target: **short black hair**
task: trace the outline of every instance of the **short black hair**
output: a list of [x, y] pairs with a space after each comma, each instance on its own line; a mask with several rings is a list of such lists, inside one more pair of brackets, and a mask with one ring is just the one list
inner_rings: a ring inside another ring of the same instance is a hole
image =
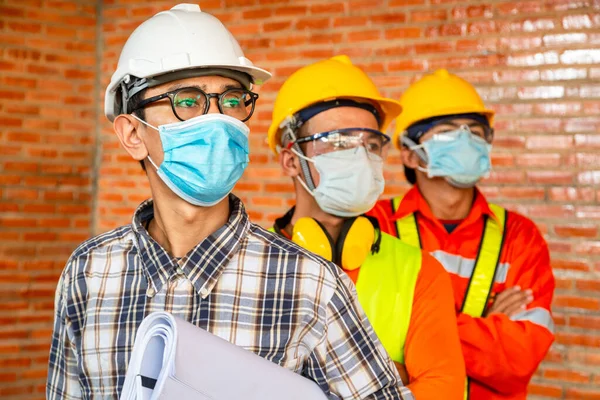
[[408, 182], [412, 184], [413, 186], [416, 182], [416, 173], [414, 169], [406, 166], [404, 166], [404, 174]]

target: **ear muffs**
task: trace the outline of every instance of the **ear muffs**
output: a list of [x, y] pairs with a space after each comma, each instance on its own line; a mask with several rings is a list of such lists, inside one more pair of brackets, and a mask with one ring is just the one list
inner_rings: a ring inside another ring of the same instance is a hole
[[341, 230], [339, 238], [335, 244], [323, 225], [318, 221], [312, 218], [305, 217], [298, 220], [293, 228], [292, 241], [298, 244], [308, 250], [336, 264], [346, 270], [353, 270], [359, 268], [364, 262], [369, 253], [373, 251], [378, 252], [380, 237], [375, 241], [376, 227], [369, 218], [360, 216], [345, 220]]
[[371, 251], [375, 240], [375, 230], [369, 219], [361, 216], [349, 219], [345, 221], [336, 245], [337, 249], [337, 254], [339, 258], [339, 264], [343, 269], [352, 270], [359, 268], [364, 262]]
[[334, 244], [332, 239], [322, 224], [313, 218], [303, 217], [297, 221], [293, 228], [292, 241], [306, 249], [330, 261], [334, 261]]

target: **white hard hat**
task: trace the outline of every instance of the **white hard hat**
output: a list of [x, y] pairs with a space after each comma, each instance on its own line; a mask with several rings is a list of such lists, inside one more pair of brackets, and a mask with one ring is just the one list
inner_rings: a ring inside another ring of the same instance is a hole
[[126, 107], [127, 101], [136, 93], [146, 88], [184, 77], [212, 74], [231, 77], [248, 86], [252, 83], [261, 84], [272, 76], [269, 72], [254, 66], [252, 62], [245, 57], [237, 41], [221, 22], [215, 17], [202, 11], [197, 4], [180, 4], [167, 11], [158, 13], [141, 24], [130, 36], [122, 49], [117, 68], [106, 91], [105, 98], [105, 114], [110, 121], [123, 112], [127, 112]]

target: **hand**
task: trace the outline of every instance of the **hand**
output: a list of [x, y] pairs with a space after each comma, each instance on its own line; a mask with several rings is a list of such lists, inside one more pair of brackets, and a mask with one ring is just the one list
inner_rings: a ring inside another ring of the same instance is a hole
[[408, 385], [409, 381], [409, 378], [408, 373], [404, 364], [401, 364], [395, 361], [394, 362], [394, 363], [396, 367], [401, 378], [402, 382], [404, 386]]
[[510, 317], [525, 310], [527, 305], [533, 301], [532, 289], [521, 290], [520, 286], [515, 286], [504, 290], [496, 296], [491, 306], [487, 311], [486, 316], [493, 314], [504, 314]]

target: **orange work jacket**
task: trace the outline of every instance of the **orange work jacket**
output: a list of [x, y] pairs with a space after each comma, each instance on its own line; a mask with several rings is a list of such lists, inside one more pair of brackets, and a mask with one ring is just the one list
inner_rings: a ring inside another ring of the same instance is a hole
[[369, 214], [377, 218], [383, 231], [398, 237], [397, 222], [410, 215], [415, 216], [421, 247], [440, 261], [451, 276], [459, 332], [469, 384], [469, 400], [525, 399], [529, 381], [548, 351], [554, 339], [552, 318], [550, 310], [555, 284], [547, 244], [532, 221], [521, 215], [508, 211], [505, 216], [504, 233], [499, 260], [491, 289], [490, 298], [508, 288], [519, 285], [522, 289], [532, 289], [534, 299], [525, 311], [510, 318], [502, 314], [493, 314], [486, 317], [473, 317], [461, 311], [481, 244], [486, 218], [497, 218], [484, 197], [478, 190], [469, 215], [450, 233], [433, 214], [417, 187], [413, 187], [398, 203], [396, 210], [391, 200], [381, 200]]

